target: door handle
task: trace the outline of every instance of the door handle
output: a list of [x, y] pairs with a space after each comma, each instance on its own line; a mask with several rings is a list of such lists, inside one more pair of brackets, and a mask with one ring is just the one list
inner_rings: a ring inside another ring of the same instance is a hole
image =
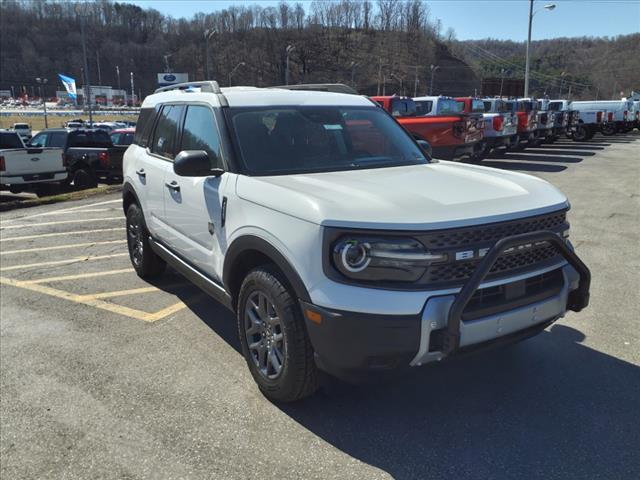
[[178, 192], [180, 191], [180, 187], [178, 183], [175, 180], [170, 183], [166, 182], [165, 181], [165, 185], [170, 189], [176, 192]]
[[145, 173], [144, 168], [140, 169], [135, 172], [138, 176], [145, 177], [146, 177], [146, 171]]

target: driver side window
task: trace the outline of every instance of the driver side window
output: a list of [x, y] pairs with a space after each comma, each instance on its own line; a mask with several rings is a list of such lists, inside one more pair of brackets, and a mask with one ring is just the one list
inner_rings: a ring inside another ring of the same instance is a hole
[[29, 146], [34, 147], [45, 147], [47, 142], [48, 137], [49, 133], [39, 133], [39, 134], [33, 137], [29, 143]]

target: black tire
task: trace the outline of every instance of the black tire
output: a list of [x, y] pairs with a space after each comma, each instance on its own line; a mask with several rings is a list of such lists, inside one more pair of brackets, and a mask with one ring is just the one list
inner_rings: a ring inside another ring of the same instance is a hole
[[133, 266], [138, 276], [144, 279], [152, 278], [161, 275], [166, 268], [166, 264], [162, 258], [155, 254], [149, 243], [149, 233], [146, 228], [142, 211], [138, 205], [134, 203], [129, 206], [126, 217], [127, 242], [130, 259]]
[[[314, 360], [313, 349], [310, 342], [300, 307], [295, 296], [287, 287], [287, 283], [283, 275], [271, 265], [264, 265], [250, 271], [243, 281], [238, 297], [237, 310], [237, 325], [243, 354], [253, 378], [264, 395], [272, 401], [288, 402], [297, 401], [314, 393], [319, 386], [317, 369]], [[277, 325], [268, 320], [260, 328], [255, 320], [265, 317], [269, 319], [277, 319]], [[264, 308], [256, 309], [255, 297], [266, 299]], [[272, 351], [277, 363], [281, 359], [279, 372], [270, 362]], [[259, 364], [263, 361], [267, 365], [265, 370], [261, 370]], [[249, 347], [249, 337], [253, 340], [254, 349]], [[281, 333], [281, 341], [276, 339]], [[253, 334], [248, 330], [256, 330]]]
[[54, 195], [60, 192], [60, 184], [41, 184], [36, 186], [35, 190], [35, 194], [39, 197], [44, 197]]
[[83, 168], [73, 171], [73, 182], [75, 190], [80, 190], [97, 187], [97, 182], [90, 170]]
[[589, 139], [589, 133], [585, 127], [581, 125], [579, 125], [573, 133], [572, 136], [573, 141], [578, 142], [583, 142]]
[[610, 124], [603, 126], [601, 130], [601, 133], [606, 136], [611, 136], [616, 134], [617, 130], [617, 128], [615, 124]]

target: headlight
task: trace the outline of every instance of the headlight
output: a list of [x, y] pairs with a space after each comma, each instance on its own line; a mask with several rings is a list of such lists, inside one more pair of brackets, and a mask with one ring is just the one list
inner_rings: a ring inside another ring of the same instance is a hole
[[365, 281], [388, 281], [411, 282], [419, 280], [431, 264], [447, 261], [447, 255], [442, 253], [433, 253], [426, 251], [423, 245], [416, 240], [409, 238], [396, 237], [390, 238], [355, 236], [340, 237], [332, 246], [331, 256], [333, 265], [343, 276], [351, 279]]

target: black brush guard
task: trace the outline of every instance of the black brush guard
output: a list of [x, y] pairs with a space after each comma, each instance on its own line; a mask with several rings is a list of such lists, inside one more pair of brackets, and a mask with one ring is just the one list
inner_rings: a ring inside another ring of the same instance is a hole
[[579, 275], [579, 284], [577, 289], [569, 292], [566, 309], [578, 312], [588, 305], [591, 274], [588, 268], [561, 237], [557, 234], [550, 231], [540, 231], [511, 236], [501, 239], [490, 249], [457, 295], [449, 311], [447, 327], [442, 351], [445, 355], [449, 355], [457, 351], [460, 347], [460, 324], [463, 312], [474, 294], [499, 257], [508, 249], [530, 243], [546, 242], [555, 246], [559, 252], [576, 271]]

